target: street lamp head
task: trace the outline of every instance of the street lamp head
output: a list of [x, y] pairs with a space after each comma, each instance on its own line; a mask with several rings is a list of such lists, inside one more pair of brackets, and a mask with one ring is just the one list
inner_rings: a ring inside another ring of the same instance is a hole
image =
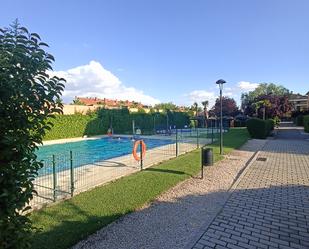
[[226, 81], [222, 79], [218, 79], [220, 80], [216, 81], [216, 84], [218, 84], [220, 89], [222, 90], [223, 88], [223, 84], [227, 82]]
[[218, 79], [220, 80], [216, 81], [216, 84], [222, 84], [226, 83], [226, 81], [222, 79]]

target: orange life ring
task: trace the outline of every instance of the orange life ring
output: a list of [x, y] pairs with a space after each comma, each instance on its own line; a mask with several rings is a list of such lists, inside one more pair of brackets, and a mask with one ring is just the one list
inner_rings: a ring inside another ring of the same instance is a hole
[[142, 148], [142, 156], [144, 159], [146, 152], [146, 145], [143, 140], [136, 140], [134, 144], [132, 153], [134, 158], [136, 161], [140, 161], [141, 159], [139, 155], [137, 153], [138, 146], [141, 144]]

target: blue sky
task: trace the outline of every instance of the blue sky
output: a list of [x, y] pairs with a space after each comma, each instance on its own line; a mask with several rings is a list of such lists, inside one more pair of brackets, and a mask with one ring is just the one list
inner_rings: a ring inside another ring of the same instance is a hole
[[19, 1], [11, 0], [1, 2], [0, 23], [2, 27], [7, 26], [16, 18], [32, 32], [37, 32], [50, 46], [49, 50], [56, 58], [54, 69], [56, 73], [66, 77], [68, 81], [64, 99], [69, 102], [75, 95], [90, 95], [100, 97], [126, 98], [150, 103], [171, 101], [180, 104], [189, 104], [207, 99], [213, 102], [218, 93], [214, 82], [222, 77], [227, 81], [225, 93], [239, 101], [240, 93], [254, 88], [258, 82], [271, 82], [281, 84], [295, 92], [306, 93], [309, 89], [309, 1], [305, 0], [153, 0], [129, 0], [97, 1], [65, 0], [41, 1], [37, 0]]

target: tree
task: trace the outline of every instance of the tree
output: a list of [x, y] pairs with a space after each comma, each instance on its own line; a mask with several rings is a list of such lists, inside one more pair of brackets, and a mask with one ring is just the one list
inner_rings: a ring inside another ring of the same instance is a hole
[[251, 116], [256, 115], [257, 117], [265, 119], [268, 118], [282, 117], [287, 112], [291, 111], [291, 104], [288, 100], [288, 96], [279, 96], [271, 94], [267, 94], [269, 95], [262, 95], [256, 98], [251, 102], [249, 102], [249, 108], [245, 108], [245, 114]]
[[244, 109], [247, 105], [247, 104], [260, 96], [263, 96], [271, 94], [277, 96], [283, 96], [291, 94], [291, 92], [286, 88], [281, 85], [277, 85], [273, 83], [261, 83], [255, 90], [248, 92], [250, 93], [243, 93], [241, 97], [242, 103], [242, 109]]
[[163, 103], [157, 104], [153, 107], [158, 110], [161, 109], [165, 110], [163, 111], [171, 110], [169, 111], [174, 111], [178, 108], [177, 107], [174, 103], [170, 102], [166, 103]]
[[47, 118], [53, 117], [55, 113], [61, 113], [62, 105], [59, 101], [65, 80], [57, 77], [50, 77], [46, 72], [52, 69], [53, 56], [44, 50], [48, 45], [41, 41], [39, 34], [29, 32], [16, 21], [8, 28], [0, 29], [0, 135], [0, 248], [30, 248], [30, 237], [33, 228], [29, 219], [24, 213], [30, 209], [29, 202], [33, 197], [34, 191], [33, 180], [37, 175], [37, 171], [42, 167], [42, 163], [38, 161], [35, 152], [37, 144], [41, 144], [45, 131], [51, 127], [51, 123], [47, 122]]
[[61, 98], [56, 98], [56, 101], [57, 105], [63, 105], [63, 99]]
[[143, 109], [145, 108], [138, 108], [138, 113], [145, 113], [147, 112]]
[[[239, 112], [239, 110], [237, 106], [236, 101], [232, 98], [227, 97], [223, 96], [222, 99], [222, 112], [223, 116], [234, 116], [238, 114]], [[220, 116], [221, 105], [220, 104], [220, 98], [217, 98], [215, 104], [212, 109], [216, 116]]]
[[134, 108], [138, 108], [139, 104], [138, 102], [132, 101], [132, 103], [131, 107]]
[[195, 127], [198, 127], [198, 122], [197, 118], [198, 114], [198, 103], [196, 102], [193, 103], [193, 108], [195, 115], [195, 120], [196, 118], [195, 123]]
[[86, 104], [82, 102], [82, 100], [81, 102], [79, 98], [75, 98], [73, 101], [73, 104], [76, 105], [84, 105]]
[[208, 109], [209, 101], [207, 100], [202, 102], [204, 113], [205, 128], [207, 126], [207, 122], [208, 114], [207, 107]]
[[262, 118], [270, 118], [281, 117], [287, 112], [291, 111], [291, 106], [288, 100], [288, 96], [292, 93], [288, 89], [282, 86], [271, 83], [263, 83], [258, 86], [255, 90], [248, 93], [242, 94], [241, 99], [241, 107], [245, 114], [251, 116], [256, 116]]
[[191, 117], [195, 116], [194, 117], [194, 121], [191, 123], [194, 123], [194, 126], [197, 127], [198, 127], [199, 123], [198, 120], [198, 116], [199, 112], [203, 111], [202, 110], [201, 107], [199, 107], [197, 102], [194, 102], [189, 109], [190, 111], [188, 112]]
[[262, 107], [263, 115], [263, 120], [265, 120], [266, 114], [266, 108], [270, 108], [271, 106], [271, 104], [269, 100], [264, 98], [265, 99], [262, 99], [254, 103], [253, 105], [256, 111], [256, 115], [258, 116], [258, 112]]
[[198, 103], [196, 102], [194, 102], [193, 105], [195, 113], [195, 116], [197, 116], [198, 112]]

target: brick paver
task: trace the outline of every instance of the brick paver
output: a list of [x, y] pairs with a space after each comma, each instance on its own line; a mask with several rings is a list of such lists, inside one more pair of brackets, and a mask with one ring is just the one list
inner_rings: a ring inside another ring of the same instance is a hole
[[260, 153], [258, 157], [266, 158], [266, 161], [254, 161], [245, 172], [229, 199], [221, 211], [208, 227], [202, 236], [193, 247], [194, 249], [213, 248], [250, 248], [254, 249], [259, 248], [280, 248], [284, 249], [291, 248], [309, 248], [309, 141], [303, 140], [282, 140], [270, 140]]

